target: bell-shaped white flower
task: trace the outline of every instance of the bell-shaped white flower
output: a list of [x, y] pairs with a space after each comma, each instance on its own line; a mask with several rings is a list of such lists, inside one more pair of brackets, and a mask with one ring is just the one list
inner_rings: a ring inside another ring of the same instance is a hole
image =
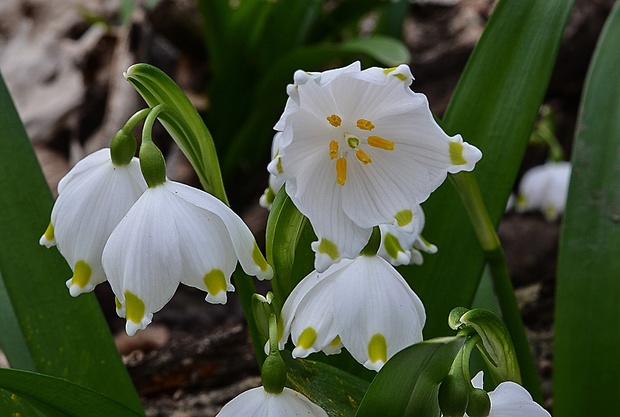
[[390, 262], [394, 266], [415, 264], [420, 266], [423, 262], [422, 251], [431, 254], [437, 253], [437, 247], [424, 239], [421, 235], [425, 222], [424, 212], [420, 206], [416, 206], [413, 211], [413, 230], [409, 231], [397, 225], [387, 224], [379, 225], [381, 236], [381, 242], [377, 254]]
[[[489, 417], [551, 417], [550, 413], [533, 400], [531, 396], [525, 388], [518, 384], [510, 381], [506, 381], [499, 384], [494, 391], [488, 393], [491, 404], [491, 408]], [[472, 385], [476, 388], [483, 389], [483, 373], [481, 370], [472, 380]]]
[[284, 180], [288, 194], [301, 212], [308, 217], [318, 237], [311, 247], [316, 253], [315, 268], [320, 271], [342, 258], [354, 258], [369, 240], [373, 226], [381, 224], [394, 224], [412, 231], [413, 210], [431, 194], [445, 179], [448, 173], [472, 170], [482, 154], [478, 149], [464, 142], [459, 134], [450, 138], [435, 122], [425, 96], [410, 90], [413, 77], [406, 65], [388, 69], [372, 68], [361, 71], [357, 62], [347, 67], [322, 73], [295, 72], [295, 84], [287, 89], [289, 97], [284, 113], [274, 128], [281, 133], [278, 156], [268, 166], [270, 173]]
[[320, 407], [313, 403], [300, 393], [291, 389], [285, 387], [283, 391], [277, 394], [269, 393], [262, 387], [257, 387], [244, 392], [234, 398], [222, 408], [217, 417], [299, 417], [303, 416], [314, 417], [327, 417], [327, 413]]
[[234, 290], [230, 278], [238, 261], [246, 273], [262, 279], [271, 279], [272, 270], [257, 247], [252, 233], [242, 220], [224, 203], [207, 193], [180, 183], [166, 180], [163, 184], [147, 189], [134, 205], [112, 233], [103, 251], [103, 265], [109, 281], [117, 299], [117, 313], [127, 319], [126, 331], [130, 336], [140, 329], [144, 329], [151, 321], [153, 313], [158, 311], [170, 300], [180, 282], [207, 291], [206, 301], [213, 303], [226, 303], [226, 292]]
[[571, 166], [570, 162], [548, 162], [542, 165], [537, 166], [527, 171], [522, 178], [519, 187], [519, 192], [517, 197], [516, 208], [517, 212], [522, 212], [534, 210], [540, 210], [548, 221], [555, 221], [564, 211], [566, 203], [571, 172]]
[[106, 279], [101, 260], [104, 245], [114, 229], [147, 187], [141, 173], [138, 158], [133, 158], [127, 165], [116, 165], [111, 161], [110, 150], [106, 148], [89, 155], [79, 162], [73, 168], [58, 184], [58, 197], [52, 210], [50, 224], [40, 240], [41, 244], [47, 247], [56, 246], [73, 270], [73, 276], [66, 283], [72, 297], [93, 290], [95, 286]]
[[304, 278], [294, 289], [285, 302], [282, 310], [283, 334], [280, 343], [281, 348], [290, 335], [295, 347], [293, 357], [305, 357], [314, 352], [322, 351], [328, 354], [339, 353], [343, 345], [355, 359], [369, 369], [379, 370], [387, 360], [400, 350], [422, 340], [422, 331], [425, 321], [425, 311], [422, 302], [392, 265], [379, 256], [360, 256], [353, 260], [344, 259], [321, 273], [314, 271]]

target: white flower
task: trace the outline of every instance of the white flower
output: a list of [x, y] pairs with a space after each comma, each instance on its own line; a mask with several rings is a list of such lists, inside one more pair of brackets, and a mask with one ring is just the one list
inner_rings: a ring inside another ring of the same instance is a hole
[[266, 392], [263, 387], [258, 387], [242, 393], [233, 399], [223, 407], [216, 417], [291, 417], [304, 416], [327, 417], [326, 412], [321, 408], [313, 403], [300, 393], [285, 387], [283, 391], [278, 394], [274, 394]]
[[296, 72], [294, 84], [287, 89], [289, 97], [285, 110], [275, 129], [281, 132], [278, 156], [269, 164], [268, 171], [286, 182], [286, 191], [300, 211], [308, 217], [318, 237], [311, 247], [316, 253], [315, 268], [320, 271], [342, 258], [355, 258], [368, 241], [373, 227], [380, 224], [396, 224], [408, 230], [412, 229], [413, 210], [431, 194], [445, 179], [447, 174], [472, 169], [482, 155], [478, 149], [462, 141], [460, 134], [450, 138], [436, 123], [424, 95], [413, 92], [409, 87], [413, 79], [408, 67], [404, 65], [391, 69], [371, 68], [361, 71], [357, 62], [347, 67], [321, 73]]
[[413, 230], [408, 231], [397, 225], [385, 224], [379, 226], [381, 234], [381, 242], [377, 254], [385, 259], [395, 266], [412, 264], [421, 265], [423, 262], [423, 257], [421, 251], [432, 254], [437, 253], [437, 247], [424, 239], [421, 235], [425, 222], [424, 212], [420, 206], [416, 206], [413, 211]]
[[252, 234], [243, 221], [221, 201], [207, 193], [180, 183], [166, 180], [163, 184], [147, 189], [119, 224], [111, 235], [103, 251], [103, 264], [111, 286], [117, 298], [117, 311], [121, 317], [127, 317], [126, 330], [129, 336], [151, 323], [153, 313], [159, 311], [171, 298], [180, 282], [207, 291], [206, 301], [213, 303], [226, 303], [226, 291], [234, 291], [230, 278], [238, 260], [247, 274], [256, 276], [260, 279], [271, 278], [272, 271], [257, 247]]
[[545, 217], [549, 221], [554, 221], [563, 213], [566, 203], [571, 172], [571, 166], [570, 162], [548, 162], [543, 165], [535, 167], [526, 172], [522, 178], [519, 188], [519, 193], [517, 199], [516, 210], [519, 212], [534, 210], [541, 210]]
[[[489, 417], [551, 417], [550, 413], [537, 404], [532, 398], [525, 388], [516, 383], [510, 381], [506, 381], [499, 384], [495, 390], [488, 393], [491, 404], [491, 408]], [[476, 388], [483, 388], [483, 373], [481, 370], [472, 380], [472, 385]]]
[[[270, 173], [268, 186], [259, 200], [260, 206], [267, 209], [270, 209], [276, 194], [280, 189], [285, 181], [281, 175], [275, 175]], [[280, 145], [282, 136], [282, 132], [277, 132], [274, 136], [271, 153], [272, 159], [273, 169], [278, 172], [282, 172], [280, 152]]]
[[48, 247], [55, 245], [73, 270], [73, 276], [66, 283], [72, 297], [93, 290], [95, 286], [106, 279], [101, 262], [102, 252], [106, 241], [116, 226], [147, 187], [140, 170], [138, 158], [133, 158], [128, 165], [114, 165], [110, 156], [110, 149], [105, 148], [89, 155], [79, 162], [75, 166], [58, 184], [58, 197], [53, 208], [49, 227], [40, 239], [40, 243]]
[[304, 357], [321, 350], [327, 354], [339, 353], [343, 345], [356, 360], [369, 369], [379, 370], [387, 360], [400, 350], [422, 340], [422, 331], [425, 321], [425, 313], [423, 304], [399, 273], [385, 260], [377, 256], [361, 256], [353, 260], [344, 259], [322, 273], [312, 272], [299, 283], [286, 300], [281, 313], [284, 329], [280, 345], [282, 349], [290, 334], [295, 347], [293, 357]]

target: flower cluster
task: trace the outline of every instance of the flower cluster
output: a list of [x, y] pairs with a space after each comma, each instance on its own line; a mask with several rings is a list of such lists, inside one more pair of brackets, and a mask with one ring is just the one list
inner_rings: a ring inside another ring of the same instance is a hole
[[151, 322], [153, 314], [158, 311], [170, 300], [180, 283], [195, 287], [207, 292], [206, 301], [213, 303], [226, 303], [226, 291], [233, 291], [231, 275], [239, 261], [245, 272], [260, 279], [271, 278], [272, 271], [260, 252], [250, 231], [243, 221], [221, 201], [207, 193], [186, 185], [164, 179], [163, 183], [148, 186], [140, 171], [140, 162], [134, 157], [127, 163], [114, 163], [110, 149], [102, 149], [79, 162], [59, 183], [59, 195], [52, 211], [50, 224], [40, 241], [47, 247], [56, 245], [73, 270], [73, 277], [66, 282], [72, 296], [90, 291], [99, 283], [108, 280], [116, 297], [117, 314], [127, 319], [126, 332], [131, 335]]

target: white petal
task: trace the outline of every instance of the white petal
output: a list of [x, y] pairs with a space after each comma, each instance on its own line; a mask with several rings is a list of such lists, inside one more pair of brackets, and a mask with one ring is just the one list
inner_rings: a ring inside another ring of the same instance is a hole
[[533, 417], [550, 417], [550, 414], [534, 401], [525, 388], [513, 382], [507, 381], [499, 384], [495, 390], [489, 393], [489, 397], [491, 402], [491, 410], [490, 417], [520, 417], [524, 416]]
[[282, 393], [278, 394], [271, 394], [266, 392], [263, 387], [257, 387], [242, 393], [225, 405], [217, 415], [219, 417], [299, 417], [304, 416], [327, 417], [325, 411], [311, 402], [303, 395], [295, 391], [285, 387]]
[[[377, 370], [385, 361], [404, 348], [422, 340], [422, 331], [425, 321], [425, 311], [421, 301], [395, 269], [386, 261], [379, 257], [371, 257], [361, 256], [345, 269], [339, 271], [333, 291], [335, 321], [342, 343], [356, 360], [368, 368]], [[386, 358], [371, 358], [369, 354], [369, 344], [375, 335], [382, 335], [386, 344]]]
[[480, 371], [472, 378], [471, 382], [474, 388], [484, 389], [484, 371]]
[[[66, 282], [72, 296], [76, 296], [84, 292], [90, 291], [99, 283], [106, 279], [101, 262], [101, 257], [104, 245], [112, 231], [147, 187], [140, 171], [138, 159], [134, 158], [127, 166], [116, 166], [112, 164], [108, 149], [103, 149], [85, 158], [63, 179], [59, 195], [51, 214], [51, 223], [54, 228], [54, 242], [74, 272], [74, 276]], [[42, 238], [43, 244], [48, 243], [45, 234]]]
[[[120, 303], [126, 307], [127, 324], [126, 329], [130, 336], [137, 330], [145, 328], [150, 322], [153, 313], [158, 311], [170, 300], [181, 280], [183, 268], [180, 242], [184, 237], [178, 234], [177, 222], [182, 222], [185, 214], [180, 208], [177, 198], [162, 185], [153, 188], [149, 188], [134, 205], [112, 233], [105, 246], [102, 261], [111, 286]], [[127, 305], [127, 297], [131, 297], [131, 306]]]
[[248, 227], [239, 216], [235, 213], [225, 204], [215, 197], [209, 194], [183, 184], [173, 182], [169, 181], [169, 188], [177, 195], [186, 201], [194, 205], [212, 213], [220, 219], [228, 230], [235, 253], [243, 269], [248, 275], [255, 276], [259, 279], [270, 279], [273, 274], [272, 268], [267, 263], [257, 246], [252, 233]]

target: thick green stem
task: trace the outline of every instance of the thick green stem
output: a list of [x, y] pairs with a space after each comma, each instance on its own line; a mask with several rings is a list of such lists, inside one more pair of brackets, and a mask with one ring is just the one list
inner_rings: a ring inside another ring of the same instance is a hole
[[508, 328], [519, 362], [523, 384], [537, 402], [542, 400], [542, 395], [538, 378], [527, 338], [507, 265], [505, 256], [498, 236], [484, 204], [481, 193], [474, 175], [468, 172], [461, 172], [450, 176], [464, 204], [474, 228], [490, 270], [491, 275], [501, 312], [502, 318]]
[[238, 294], [247, 323], [251, 338], [253, 347], [259, 366], [262, 365], [266, 357], [263, 344], [261, 342], [261, 335], [255, 320], [252, 308], [252, 296], [256, 291], [252, 278], [243, 272], [245, 271], [238, 267], [233, 276], [236, 290]]

